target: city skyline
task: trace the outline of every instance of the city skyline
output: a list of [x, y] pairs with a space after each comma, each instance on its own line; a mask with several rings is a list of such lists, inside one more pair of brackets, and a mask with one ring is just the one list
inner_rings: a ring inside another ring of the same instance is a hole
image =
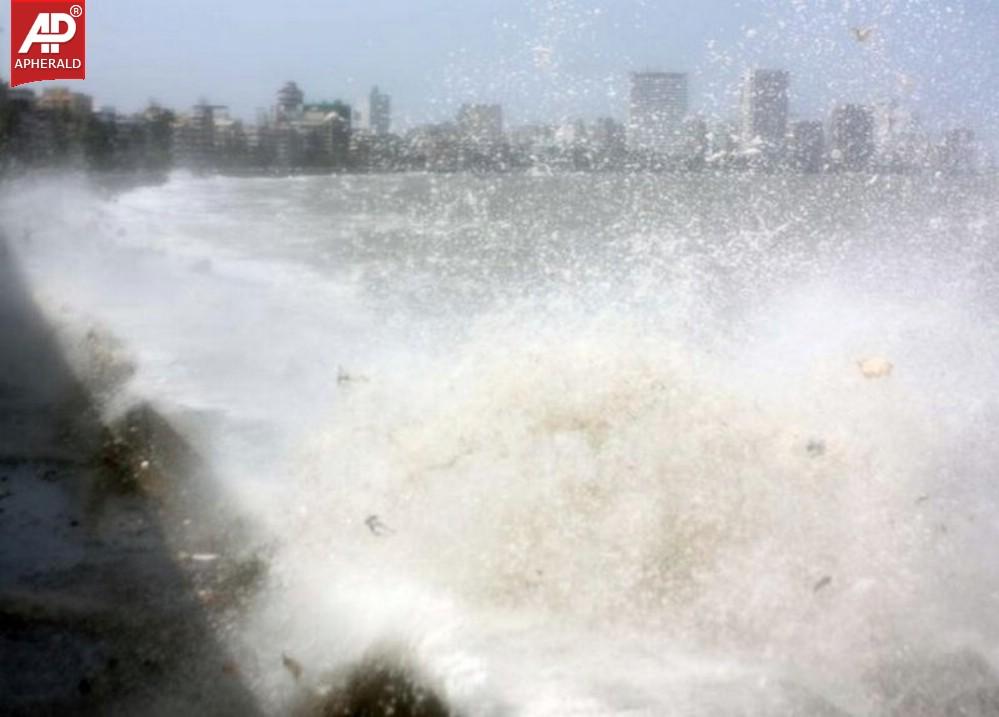
[[[157, 23], [149, 23], [144, 9], [113, 0], [90, 9], [89, 80], [72, 85], [94, 96], [96, 103], [128, 112], [140, 110], [151, 97], [173, 108], [191, 107], [202, 96], [228, 105], [235, 116], [248, 121], [270, 104], [271, 88], [293, 77], [315, 97], [338, 97], [358, 106], [376, 84], [392, 97], [396, 129], [449, 119], [462, 104], [501, 103], [509, 125], [583, 117], [627, 117], [629, 72], [647, 70], [682, 71], [689, 76], [690, 109], [711, 118], [728, 119], [737, 114], [742, 72], [748, 67], [781, 67], [811, 80], [791, 88], [792, 118], [824, 116], [836, 103], [899, 99], [940, 126], [973, 126], [994, 142], [996, 108], [992, 99], [999, 94], [999, 58], [992, 46], [999, 31], [999, 7], [982, 0], [957, 0], [946, 7], [924, 0], [900, 4], [882, 0], [802, 3], [748, 2], [733, 8], [730, 3], [706, 2], [694, 14], [680, 2], [562, 0], [509, 2], [500, 10], [485, 2], [432, 2], [418, 9], [388, 0], [338, 3], [334, 10], [295, 0], [278, 9], [222, 0], [198, 12], [184, 3], [157, 9]], [[863, 42], [852, 31], [858, 27], [873, 29]], [[226, 26], [225, 37], [212, 36], [211, 27]]]
[[373, 87], [364, 109], [357, 111], [342, 100], [307, 101], [306, 92], [294, 81], [285, 82], [276, 92], [275, 103], [252, 124], [232, 118], [226, 106], [202, 101], [184, 113], [152, 104], [143, 113], [123, 114], [104, 108], [95, 112], [91, 96], [62, 87], [44, 88], [39, 96], [31, 88], [0, 89], [0, 147], [4, 148], [3, 164], [13, 167], [64, 163], [94, 169], [144, 169], [159, 171], [175, 166], [210, 172], [277, 173], [352, 171], [516, 171], [530, 168], [609, 171], [651, 171], [754, 170], [786, 172], [969, 173], [995, 170], [995, 155], [969, 127], [953, 127], [942, 133], [926, 132], [915, 114], [895, 101], [875, 104], [839, 103], [824, 120], [792, 120], [790, 113], [791, 74], [782, 69], [756, 68], [744, 73], [738, 121], [711, 121], [689, 114], [686, 73], [633, 73], [629, 116], [625, 123], [613, 118], [508, 127], [501, 104], [464, 103], [449, 122], [425, 125], [398, 133], [390, 132], [392, 98]]

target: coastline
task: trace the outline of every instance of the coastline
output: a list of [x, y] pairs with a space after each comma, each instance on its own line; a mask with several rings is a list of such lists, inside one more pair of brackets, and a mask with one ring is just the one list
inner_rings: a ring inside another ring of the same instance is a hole
[[[267, 557], [258, 554], [252, 528], [226, 509], [227, 500], [203, 461], [184, 436], [197, 428], [142, 401], [119, 415], [108, 415], [103, 403], [120, 392], [134, 371], [113, 338], [94, 327], [70, 336], [64, 327], [55, 328], [35, 305], [4, 237], [0, 234], [0, 545], [0, 653], [5, 657], [0, 676], [0, 713], [14, 717], [43, 714], [163, 716], [200, 715], [252, 717], [271, 713], [260, 704], [249, 683], [263, 671], [290, 671], [288, 658], [276, 646], [273, 654], [233, 653], [218, 637], [238, 629], [251, 603], [267, 579]], [[454, 713], [425, 681], [418, 667], [376, 648], [360, 662], [334, 674], [298, 681], [278, 712], [304, 717], [332, 714], [356, 714], [439, 717]]]
[[[4, 714], [259, 714], [258, 708], [226, 649], [214, 641], [212, 626], [226, 620], [261, 572], [259, 563], [228, 557], [237, 539], [235, 521], [197, 509], [220, 505], [204, 498], [213, 490], [203, 465], [178, 432], [152, 407], [139, 405], [113, 421], [105, 421], [93, 388], [83, 383], [61, 349], [55, 333], [31, 299], [4, 240], [0, 236], [0, 539], [6, 547], [0, 557], [0, 650], [5, 656], [0, 683], [0, 702]], [[199, 554], [219, 556], [211, 561], [195, 562], [189, 556]], [[99, 350], [93, 331], [86, 338]], [[128, 374], [119, 367], [110, 374]]]

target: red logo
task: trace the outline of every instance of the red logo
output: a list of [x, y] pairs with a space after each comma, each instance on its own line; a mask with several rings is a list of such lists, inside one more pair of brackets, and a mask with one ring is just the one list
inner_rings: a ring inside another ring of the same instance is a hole
[[86, 65], [85, 56], [85, 0], [48, 1], [44, 0], [11, 0], [10, 54], [11, 58], [10, 83], [12, 87], [31, 82], [46, 80], [85, 80]]

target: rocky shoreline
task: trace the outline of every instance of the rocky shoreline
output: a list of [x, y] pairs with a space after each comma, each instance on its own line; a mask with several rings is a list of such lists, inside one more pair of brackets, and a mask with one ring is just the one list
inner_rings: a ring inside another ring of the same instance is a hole
[[[169, 423], [148, 406], [139, 406], [112, 422], [105, 422], [93, 389], [67, 361], [59, 341], [31, 299], [7, 246], [0, 242], [0, 540], [5, 547], [0, 554], [0, 651], [5, 656], [0, 678], [0, 705], [4, 714], [257, 714], [255, 702], [211, 628], [259, 575], [259, 565], [226, 558], [235, 523], [223, 515], [198, 515], [198, 505], [217, 506], [219, 502], [203, 500], [210, 487], [196, 457]], [[230, 596], [208, 607], [213, 588]], [[219, 558], [199, 563], [183, 556], [210, 554]]]
[[266, 578], [267, 560], [253, 551], [252, 531], [227, 509], [229, 502], [183, 434], [184, 416], [171, 416], [140, 402], [122, 413], [107, 410], [134, 371], [125, 352], [97, 328], [77, 334], [55, 329], [34, 303], [11, 252], [0, 235], [0, 545], [0, 655], [0, 713], [7, 715], [255, 715], [264, 713], [250, 687], [255, 672], [283, 667], [297, 686], [294, 699], [281, 710], [296, 715], [448, 715], [446, 704], [392, 657], [371, 656], [362, 663], [317, 682], [312, 670], [300, 682], [294, 659], [276, 650], [272, 656], [234, 655], [220, 637], [238, 629], [247, 606]]

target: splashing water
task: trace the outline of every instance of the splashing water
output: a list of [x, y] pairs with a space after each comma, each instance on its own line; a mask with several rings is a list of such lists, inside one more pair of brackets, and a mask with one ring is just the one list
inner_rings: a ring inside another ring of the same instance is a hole
[[[135, 355], [131, 391], [176, 410], [212, 415], [211, 431], [198, 439], [241, 510], [256, 517], [271, 558], [270, 580], [247, 616], [227, 631], [234, 648], [258, 661], [251, 679], [265, 704], [281, 712], [293, 688], [271, 652], [287, 650], [313, 674], [358, 662], [374, 648], [397, 652], [466, 714], [937, 714], [956, 705], [993, 705], [999, 585], [989, 548], [998, 536], [993, 484], [996, 359], [995, 250], [999, 219], [994, 180], [891, 178], [873, 186], [857, 178], [584, 176], [483, 178], [412, 176], [276, 180], [196, 179], [177, 175], [167, 184], [104, 200], [69, 179], [59, 185], [62, 206], [39, 213], [53, 186], [20, 186], [4, 200], [3, 229], [15, 241], [43, 305], [63, 322], [99, 321]], [[869, 378], [857, 365], [866, 358], [890, 361], [894, 370]]]

